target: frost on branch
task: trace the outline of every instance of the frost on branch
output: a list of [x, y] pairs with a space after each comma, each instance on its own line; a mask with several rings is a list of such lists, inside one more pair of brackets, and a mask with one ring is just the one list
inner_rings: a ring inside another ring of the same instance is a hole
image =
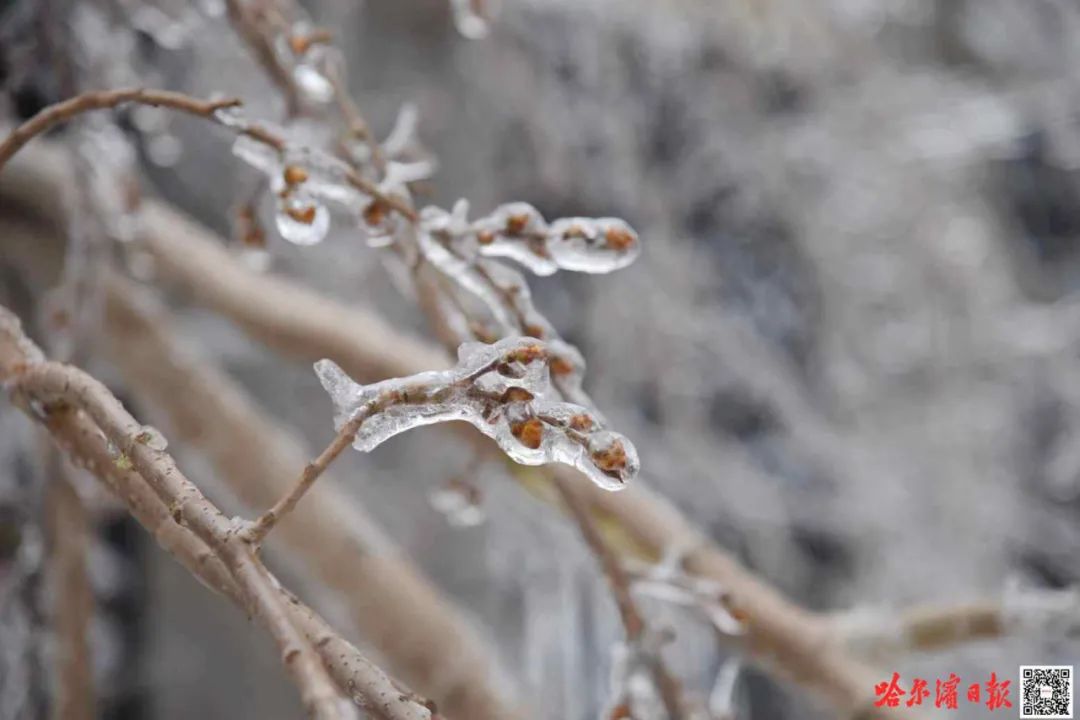
[[549, 366], [553, 358], [545, 344], [531, 338], [513, 337], [492, 344], [464, 343], [458, 350], [458, 366], [446, 371], [433, 371], [365, 386], [355, 383], [334, 362], [324, 359], [315, 364], [316, 373], [335, 404], [335, 424], [339, 430], [348, 422], [362, 419], [353, 441], [354, 448], [367, 453], [391, 437], [415, 427], [454, 420], [466, 421], [491, 438], [516, 462], [527, 465], [561, 463], [576, 467], [603, 489], [620, 490], [635, 476], [640, 466], [634, 446], [624, 436], [606, 429], [600, 416], [585, 407], [561, 401], [551, 384]]

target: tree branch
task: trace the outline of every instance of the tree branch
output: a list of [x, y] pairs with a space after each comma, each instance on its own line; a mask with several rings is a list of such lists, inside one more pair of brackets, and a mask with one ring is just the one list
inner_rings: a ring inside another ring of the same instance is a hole
[[122, 104], [134, 103], [167, 108], [210, 119], [217, 110], [237, 106], [242, 103], [236, 99], [202, 101], [180, 93], [168, 91], [140, 89], [136, 88], [106, 91], [91, 91], [45, 108], [16, 128], [0, 144], [0, 170], [4, 167], [10, 158], [32, 139], [57, 125], [88, 111], [114, 108]]
[[[46, 421], [54, 441], [104, 483], [164, 550], [175, 558], [208, 588], [223, 595], [243, 608], [240, 591], [229, 570], [217, 555], [193, 532], [175, 521], [169, 509], [134, 469], [118, 467], [101, 432], [84, 415], [68, 412], [50, 414]], [[318, 651], [338, 686], [348, 692], [359, 705], [371, 709], [387, 720], [429, 720], [429, 707], [410, 692], [402, 688], [360, 653], [354, 646], [343, 639], [317, 614], [281, 587], [283, 605], [291, 619]]]

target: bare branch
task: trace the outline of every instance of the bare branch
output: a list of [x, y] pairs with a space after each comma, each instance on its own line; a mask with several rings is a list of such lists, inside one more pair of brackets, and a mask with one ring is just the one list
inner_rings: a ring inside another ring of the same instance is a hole
[[[161, 501], [135, 470], [117, 466], [100, 431], [84, 415], [68, 412], [51, 414], [45, 421], [57, 443], [108, 486], [164, 550], [173, 556], [207, 587], [227, 597], [239, 606], [243, 606], [239, 589], [228, 569], [216, 554], [190, 530], [175, 521], [167, 505]], [[338, 686], [349, 693], [358, 704], [374, 710], [385, 720], [428, 720], [430, 707], [411, 693], [403, 689], [349, 643], [336, 634], [324, 620], [283, 588], [278, 587], [283, 596], [282, 604], [290, 614], [290, 618], [318, 651]]]
[[241, 102], [236, 99], [202, 101], [177, 92], [136, 88], [107, 91], [91, 91], [45, 108], [11, 132], [0, 144], [0, 170], [4, 167], [10, 158], [34, 137], [57, 125], [88, 111], [114, 108], [120, 105], [131, 103], [164, 107], [210, 119], [217, 110], [238, 106]]
[[275, 504], [248, 527], [244, 531], [245, 538], [253, 545], [259, 545], [282, 517], [289, 513], [338, 455], [351, 444], [360, 426], [366, 418], [358, 416], [344, 425], [337, 433], [333, 441], [311, 462], [306, 465], [296, 483]]
[[13, 316], [0, 307], [4, 359], [0, 363], [5, 371], [0, 377], [26, 412], [45, 414], [81, 410], [92, 419], [117, 450], [115, 462], [119, 465], [130, 464], [143, 476], [163, 501], [170, 499], [174, 517], [188, 524], [196, 534], [222, 558], [236, 581], [248, 611], [265, 625], [277, 641], [287, 669], [300, 690], [306, 706], [313, 717], [329, 720], [349, 718], [354, 716], [327, 675], [321, 660], [308, 642], [288, 619], [268, 578], [255, 559], [250, 546], [237, 536], [235, 526], [210, 503], [195, 486], [181, 474], [170, 456], [139, 441], [144, 430], [100, 383], [73, 367], [29, 359], [40, 353], [21, 352], [28, 344]]

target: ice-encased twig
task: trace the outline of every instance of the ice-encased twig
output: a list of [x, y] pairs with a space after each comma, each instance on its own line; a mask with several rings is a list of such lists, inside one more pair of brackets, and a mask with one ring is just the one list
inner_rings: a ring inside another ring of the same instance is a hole
[[552, 386], [549, 367], [553, 357], [545, 344], [532, 338], [512, 337], [493, 344], [465, 343], [459, 349], [457, 366], [447, 371], [433, 371], [367, 385], [357, 384], [331, 360], [320, 360], [314, 368], [335, 405], [335, 424], [340, 431], [348, 422], [357, 425], [352, 443], [357, 450], [368, 452], [395, 435], [419, 426], [455, 420], [468, 422], [492, 439], [516, 462], [527, 465], [560, 463], [576, 467], [603, 489], [620, 490], [635, 476], [640, 466], [634, 446], [623, 435], [606, 429], [601, 419], [592, 410], [563, 400]]

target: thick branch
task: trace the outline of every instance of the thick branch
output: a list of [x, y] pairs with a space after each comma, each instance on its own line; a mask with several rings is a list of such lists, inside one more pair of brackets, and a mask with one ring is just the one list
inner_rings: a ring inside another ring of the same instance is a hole
[[[216, 554], [188, 528], [176, 523], [168, 507], [150, 488], [135, 470], [118, 468], [100, 431], [84, 415], [68, 412], [51, 414], [46, 422], [56, 443], [107, 485], [162, 548], [176, 559], [208, 588], [222, 594], [243, 608], [240, 591], [228, 569]], [[317, 649], [338, 686], [349, 693], [357, 703], [373, 710], [386, 720], [427, 720], [430, 714], [426, 706], [400, 687], [352, 645], [338, 635], [316, 613], [283, 589], [279, 588], [291, 620]]]
[[339, 694], [327, 675], [321, 661], [283, 612], [264, 573], [260, 572], [248, 545], [237, 538], [231, 523], [177, 469], [170, 456], [137, 441], [143, 429], [100, 383], [73, 367], [40, 361], [32, 361], [29, 353], [20, 351], [28, 346], [13, 316], [0, 307], [0, 321], [3, 325], [3, 372], [0, 376], [28, 412], [67, 412], [77, 409], [89, 416], [114, 446], [120, 448], [117, 463], [127, 458], [163, 500], [168, 499], [175, 503], [174, 514], [188, 524], [199, 537], [218, 554], [229, 568], [240, 589], [248, 611], [263, 622], [278, 643], [287, 667], [313, 717], [329, 720], [354, 716], [339, 703]]

